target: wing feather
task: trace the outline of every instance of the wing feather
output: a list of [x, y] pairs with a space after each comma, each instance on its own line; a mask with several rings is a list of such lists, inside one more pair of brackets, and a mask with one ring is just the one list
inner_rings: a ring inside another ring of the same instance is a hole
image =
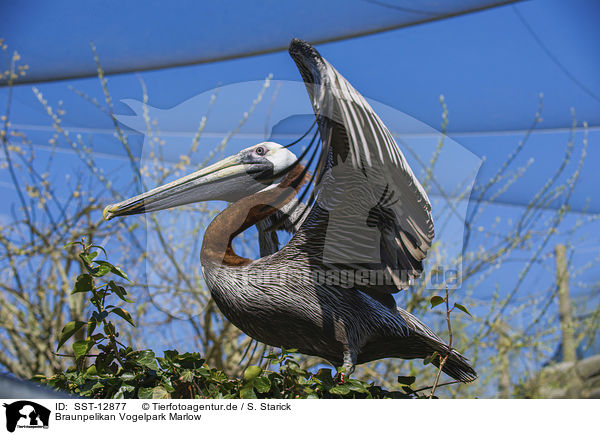
[[434, 236], [434, 228], [430, 203], [426, 193], [412, 171], [388, 129], [364, 98], [308, 43], [296, 39], [291, 42], [289, 51], [303, 78], [316, 116], [322, 145], [322, 149], [315, 175], [315, 202], [299, 230], [305, 236], [297, 238], [306, 241], [319, 232], [326, 232], [326, 237], [315, 237], [320, 246], [309, 245], [321, 255], [323, 265], [334, 268], [358, 268], [368, 266], [369, 270], [381, 270], [388, 280], [382, 284], [366, 283], [367, 291], [388, 294], [407, 287], [411, 279], [420, 275], [423, 269], [422, 262], [431, 246]]

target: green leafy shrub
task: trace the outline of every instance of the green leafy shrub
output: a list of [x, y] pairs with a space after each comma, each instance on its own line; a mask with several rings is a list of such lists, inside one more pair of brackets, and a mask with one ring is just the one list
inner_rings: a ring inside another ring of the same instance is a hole
[[74, 242], [83, 248], [79, 256], [86, 272], [77, 277], [72, 293], [86, 293], [93, 310], [87, 322], [71, 321], [64, 326], [58, 344], [57, 350], [63, 347], [68, 340], [85, 327], [85, 339], [72, 342], [72, 355], [61, 355], [75, 359], [75, 365], [50, 377], [38, 375], [34, 379], [49, 386], [78, 395], [93, 398], [141, 398], [145, 399], [174, 398], [277, 398], [281, 399], [302, 398], [408, 398], [421, 396], [410, 387], [415, 381], [415, 377], [399, 377], [398, 382], [402, 391], [389, 391], [379, 386], [355, 379], [347, 379], [342, 384], [330, 369], [320, 369], [315, 374], [303, 369], [291, 354], [293, 350], [284, 350], [279, 354], [272, 354], [267, 356], [273, 366], [278, 366], [278, 371], [265, 370], [257, 366], [247, 367], [241, 378], [230, 378], [222, 371], [209, 367], [199, 353], [180, 353], [175, 350], [164, 351], [163, 357], [157, 357], [152, 350], [136, 350], [120, 342], [118, 332], [112, 320], [116, 315], [135, 327], [134, 320], [127, 310], [114, 303], [133, 303], [124, 287], [107, 276], [112, 275], [128, 282], [128, 277], [121, 269], [105, 260], [97, 260], [98, 251], [90, 252], [95, 248], [107, 254], [102, 247], [81, 242]]

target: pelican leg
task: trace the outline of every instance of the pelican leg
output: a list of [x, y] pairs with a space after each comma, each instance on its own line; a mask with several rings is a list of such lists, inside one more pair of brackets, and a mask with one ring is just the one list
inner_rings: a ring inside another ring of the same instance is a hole
[[356, 363], [356, 353], [350, 350], [345, 350], [343, 354], [343, 364], [340, 370], [337, 375], [338, 381], [342, 385], [348, 377], [354, 372]]

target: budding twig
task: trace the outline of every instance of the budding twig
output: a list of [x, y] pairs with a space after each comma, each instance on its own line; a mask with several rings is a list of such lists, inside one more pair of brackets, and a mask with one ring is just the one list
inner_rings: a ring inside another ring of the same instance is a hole
[[449, 341], [446, 353], [444, 357], [442, 358], [433, 384], [431, 390], [429, 397], [431, 400], [434, 396], [434, 394], [439, 382], [439, 379], [441, 375], [443, 368], [447, 361], [452, 351], [452, 346], [453, 336], [451, 323], [450, 318], [450, 314], [454, 307], [451, 310], [449, 306], [449, 300], [448, 287], [446, 284], [445, 291], [445, 296], [444, 300], [446, 307], [446, 318], [449, 335]]

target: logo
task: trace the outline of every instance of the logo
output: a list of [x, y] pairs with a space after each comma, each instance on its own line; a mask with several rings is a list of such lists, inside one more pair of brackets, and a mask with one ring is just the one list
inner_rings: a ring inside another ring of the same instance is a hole
[[[329, 168], [316, 181], [319, 193], [315, 204], [328, 212], [318, 255], [327, 266], [326, 282], [336, 285], [343, 282], [349, 287], [366, 279], [370, 285], [406, 282], [420, 273], [421, 249], [427, 248], [423, 227], [415, 217], [421, 203], [418, 197], [413, 197], [414, 183], [409, 185], [404, 175], [391, 176], [393, 166], [403, 169], [420, 183], [430, 201], [436, 229], [435, 246], [427, 256], [420, 279], [427, 288], [436, 289], [461, 285], [465, 234], [471, 194], [482, 159], [446, 135], [404, 113], [377, 101], [356, 96], [353, 104], [375, 112], [382, 125], [373, 126], [364, 119], [353, 118], [353, 114], [321, 113], [320, 119], [353, 128], [355, 153], [351, 155], [332, 154]], [[315, 118], [312, 108], [306, 104], [306, 85], [302, 82], [267, 80], [226, 85], [212, 90], [194, 96], [168, 109], [154, 108], [143, 101], [121, 100], [130, 110], [130, 114], [116, 115], [116, 119], [125, 126], [140, 133], [140, 150], [143, 184], [153, 186], [162, 181], [162, 170], [171, 167], [176, 178], [190, 173], [204, 162], [225, 151], [225, 146], [240, 149], [264, 141], [294, 145], [288, 149], [307, 166], [309, 173], [313, 174], [318, 162], [310, 157], [309, 143]], [[158, 262], [164, 251], [155, 249], [162, 237], [184, 240], [197, 232], [199, 223], [197, 209], [189, 208], [172, 212], [160, 236], [151, 224], [147, 228], [147, 250]], [[397, 149], [391, 157], [381, 151], [371, 154], [366, 145], [376, 140], [387, 143], [400, 141], [401, 148], [390, 144], [390, 149]], [[268, 230], [261, 241], [275, 251], [280, 246], [274, 231]], [[306, 214], [292, 207], [288, 221], [299, 223]], [[350, 105], [335, 87], [328, 98], [336, 98]], [[198, 115], [210, 111], [211, 116], [203, 117], [199, 128]], [[252, 185], [253, 180], [246, 178], [240, 185]], [[307, 202], [310, 197], [299, 194], [297, 198]], [[265, 282], [273, 277], [268, 272], [263, 278]], [[240, 118], [244, 128], [234, 127]], [[377, 131], [383, 139], [374, 138]], [[439, 162], [429, 167], [432, 161]]]
[[29, 429], [42, 428], [48, 428], [50, 414], [50, 410], [34, 402], [23, 400], [21, 401], [17, 401], [10, 404], [2, 404], [6, 409], [6, 427], [9, 432], [14, 432], [16, 428], [25, 428]]

